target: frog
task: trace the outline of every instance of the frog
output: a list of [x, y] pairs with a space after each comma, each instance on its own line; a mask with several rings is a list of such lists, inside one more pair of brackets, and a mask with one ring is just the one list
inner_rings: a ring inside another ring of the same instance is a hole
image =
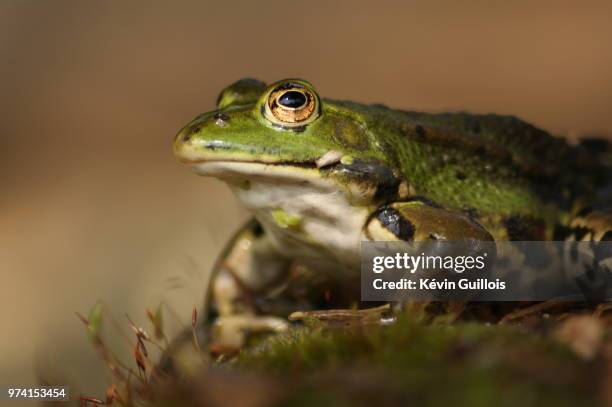
[[[237, 349], [245, 345], [249, 335], [261, 332], [283, 332], [289, 328], [288, 313], [297, 309], [341, 309], [364, 305], [359, 303], [360, 244], [365, 241], [498, 240], [611, 240], [612, 232], [610, 144], [602, 140], [571, 143], [513, 116], [459, 112], [432, 113], [393, 109], [383, 105], [322, 98], [312, 84], [302, 79], [285, 79], [269, 84], [251, 78], [237, 81], [219, 92], [216, 109], [198, 116], [179, 130], [172, 144], [176, 157], [199, 175], [216, 178], [226, 183], [253, 216], [232, 238], [213, 267], [205, 308], [213, 328], [207, 340], [224, 348]], [[292, 289], [301, 295], [278, 296]], [[270, 298], [282, 298], [276, 304]]]

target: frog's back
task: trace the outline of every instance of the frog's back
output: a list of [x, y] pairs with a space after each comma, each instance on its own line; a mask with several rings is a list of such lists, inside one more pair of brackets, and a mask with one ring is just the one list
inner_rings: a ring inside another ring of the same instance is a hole
[[490, 114], [477, 115], [461, 112], [439, 114], [392, 110], [382, 107], [374, 107], [386, 120], [385, 128], [381, 132], [389, 135], [386, 143], [382, 143], [387, 153], [396, 157], [399, 166], [409, 180], [414, 183], [416, 191], [451, 207], [509, 215], [520, 215], [532, 217], [557, 216], [560, 211], [570, 211], [578, 200], [588, 202], [593, 199], [597, 189], [610, 180], [610, 166], [605, 163], [604, 156], [595, 154], [584, 146], [572, 146], [565, 141], [515, 117]]
[[410, 122], [419, 123], [425, 127], [439, 130], [442, 133], [438, 139], [432, 139], [431, 143], [443, 143], [454, 144], [460, 148], [475, 149], [489, 152], [501, 164], [512, 165], [522, 172], [534, 177], [559, 177], [574, 170], [586, 171], [596, 170], [597, 164], [587, 150], [581, 147], [571, 146], [563, 139], [552, 135], [514, 116], [508, 116], [493, 114], [472, 114], [463, 112], [434, 114], [402, 111], [401, 114]]

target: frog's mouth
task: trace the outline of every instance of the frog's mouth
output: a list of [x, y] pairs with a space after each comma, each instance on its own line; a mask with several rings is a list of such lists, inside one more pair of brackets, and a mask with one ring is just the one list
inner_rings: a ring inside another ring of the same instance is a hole
[[314, 178], [319, 179], [338, 168], [344, 166], [341, 161], [343, 154], [337, 151], [331, 150], [317, 158], [301, 160], [280, 160], [275, 157], [261, 157], [257, 159], [242, 157], [238, 154], [234, 155], [206, 154], [201, 153], [195, 156], [183, 153], [178, 155], [182, 161], [192, 166], [193, 170], [199, 175], [216, 177], [221, 179], [236, 178], [251, 178], [292, 181], [300, 181]]
[[249, 179], [263, 181], [267, 180], [277, 182], [289, 183], [302, 182], [308, 180], [321, 180], [323, 175], [315, 162], [269, 162], [247, 161], [221, 160], [208, 160], [191, 164], [193, 171], [199, 175], [214, 177], [226, 181], [230, 181], [233, 179]]
[[200, 175], [215, 177], [231, 184], [238, 184], [245, 180], [268, 184], [283, 185], [292, 184], [309, 185], [321, 191], [336, 191], [340, 189], [347, 190], [352, 199], [359, 201], [377, 197], [382, 199], [384, 196], [397, 194], [400, 180], [389, 167], [376, 162], [356, 160], [345, 163], [339, 161], [329, 161], [321, 165], [321, 160], [302, 162], [272, 162], [228, 160], [206, 160], [191, 163], [194, 172]]

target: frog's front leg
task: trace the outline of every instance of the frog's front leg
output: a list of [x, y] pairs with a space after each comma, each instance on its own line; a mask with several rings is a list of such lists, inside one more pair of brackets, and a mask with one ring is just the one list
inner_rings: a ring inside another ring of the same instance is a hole
[[256, 332], [278, 332], [287, 329], [288, 323], [286, 319], [277, 317], [257, 314], [256, 300], [265, 296], [268, 292], [282, 283], [287, 275], [290, 261], [283, 257], [275, 250], [263, 229], [257, 221], [251, 220], [232, 239], [218, 260], [212, 272], [206, 306], [209, 308], [209, 315], [214, 318], [209, 340], [212, 344], [227, 348], [239, 348], [243, 345], [248, 334]]
[[[460, 212], [442, 208], [425, 200], [414, 200], [412, 201], [393, 202], [380, 207], [372, 213], [364, 227], [364, 239], [371, 241], [404, 241], [449, 240], [473, 240], [490, 241], [494, 239], [486, 229], [468, 215]], [[341, 320], [345, 324], [349, 321], [359, 320], [361, 324], [376, 321], [380, 324], [385, 324], [394, 319], [384, 313], [384, 308], [377, 307], [366, 310], [328, 310], [305, 313], [296, 313], [292, 315], [292, 319], [300, 319], [304, 316], [318, 319], [324, 322]], [[396, 310], [404, 308], [405, 303], [396, 303], [392, 308]]]
[[443, 208], [426, 201], [415, 200], [406, 202], [395, 202], [383, 206], [373, 213], [366, 226], [365, 232], [367, 239], [375, 241], [390, 241], [394, 240], [409, 241], [444, 240], [476, 240], [489, 241], [494, 239], [490, 233], [474, 219], [464, 213]]
[[[488, 231], [468, 214], [443, 208], [426, 200], [415, 200], [406, 202], [395, 202], [383, 206], [373, 213], [364, 231], [368, 239], [375, 241], [407, 241], [449, 240], [453, 241], [458, 240], [493, 241], [493, 237]], [[405, 302], [400, 302], [393, 305], [394, 310], [404, 310], [412, 308]], [[452, 307], [456, 307], [459, 303], [447, 303]]]
[[286, 330], [289, 325], [287, 319], [269, 315], [258, 314], [256, 304], [258, 299], [263, 298], [269, 290], [275, 288], [288, 274], [289, 262], [273, 250], [264, 231], [256, 220], [251, 220], [235, 234], [219, 257], [211, 273], [203, 312], [205, 319], [194, 328], [186, 328], [175, 338], [161, 357], [156, 369], [167, 374], [187, 375], [194, 374], [201, 367], [200, 363], [207, 360], [208, 351], [218, 350], [222, 353], [230, 353], [241, 348], [250, 332], [276, 332]]

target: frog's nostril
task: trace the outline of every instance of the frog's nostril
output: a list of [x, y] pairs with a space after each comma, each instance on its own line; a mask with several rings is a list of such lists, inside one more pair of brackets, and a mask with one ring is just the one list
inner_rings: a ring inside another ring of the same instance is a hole
[[223, 113], [217, 113], [214, 115], [215, 123], [216, 125], [220, 127], [225, 127], [228, 123], [230, 119], [229, 116]]
[[178, 133], [175, 138], [175, 142], [179, 144], [183, 144], [188, 143], [192, 138], [193, 133], [192, 129], [188, 126], [183, 127]]

